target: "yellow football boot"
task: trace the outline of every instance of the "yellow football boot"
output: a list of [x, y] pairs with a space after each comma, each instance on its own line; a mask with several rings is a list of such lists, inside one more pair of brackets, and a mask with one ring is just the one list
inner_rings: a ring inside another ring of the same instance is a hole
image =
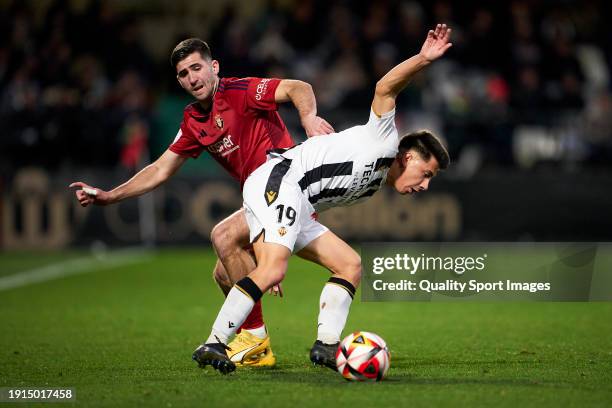
[[242, 330], [228, 345], [231, 350], [227, 352], [231, 361], [235, 363], [237, 367], [274, 367], [276, 360], [270, 346], [270, 338], [267, 334], [265, 338], [260, 338], [253, 335], [246, 330]]

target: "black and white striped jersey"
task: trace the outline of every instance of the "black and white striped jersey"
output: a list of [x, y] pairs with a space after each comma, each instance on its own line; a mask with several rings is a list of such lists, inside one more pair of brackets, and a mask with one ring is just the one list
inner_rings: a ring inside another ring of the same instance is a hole
[[395, 124], [395, 110], [378, 117], [372, 110], [367, 124], [350, 128], [335, 134], [315, 136], [292, 148], [282, 151], [269, 152], [272, 157], [280, 156], [291, 160], [291, 170], [286, 176], [298, 183], [302, 191], [317, 211], [322, 211], [332, 207], [352, 205], [373, 195], [384, 183], [390, 166], [398, 152], [399, 137]]

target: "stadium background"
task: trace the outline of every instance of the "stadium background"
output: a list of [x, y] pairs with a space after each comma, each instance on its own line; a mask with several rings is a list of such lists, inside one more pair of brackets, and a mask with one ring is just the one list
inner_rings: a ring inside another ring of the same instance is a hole
[[[612, 37], [603, 20], [611, 11], [606, 1], [419, 2], [415, 1], [206, 1], [4, 1], [0, 1], [0, 193], [2, 201], [0, 247], [6, 250], [34, 248], [56, 249], [100, 243], [115, 246], [139, 244], [206, 244], [213, 223], [240, 205], [239, 188], [206, 154], [187, 163], [178, 176], [150, 196], [105, 208], [80, 209], [66, 185], [79, 179], [104, 189], [117, 185], [162, 153], [175, 136], [188, 96], [179, 88], [167, 57], [178, 40], [194, 35], [208, 40], [225, 76], [271, 76], [303, 79], [314, 85], [320, 115], [340, 130], [366, 120], [374, 82], [394, 64], [418, 51], [427, 28], [442, 20], [454, 28], [452, 51], [417, 78], [400, 97], [397, 114], [400, 131], [430, 127], [446, 139], [454, 162], [452, 168], [433, 182], [429, 193], [413, 198], [380, 195], [364, 205], [323, 214], [323, 221], [353, 243], [361, 240], [606, 241], [612, 237], [612, 174], [612, 98], [611, 93]], [[295, 139], [304, 138], [296, 113], [287, 105], [280, 110]]]

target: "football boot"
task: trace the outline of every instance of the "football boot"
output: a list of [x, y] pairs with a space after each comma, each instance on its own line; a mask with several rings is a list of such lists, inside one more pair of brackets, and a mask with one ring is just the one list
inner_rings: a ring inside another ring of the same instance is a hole
[[318, 340], [316, 340], [312, 347], [310, 351], [310, 358], [311, 362], [315, 365], [321, 365], [336, 370], [336, 353], [339, 346], [339, 342], [331, 344], [326, 344]]
[[194, 352], [192, 356], [192, 359], [197, 362], [200, 368], [203, 368], [210, 365], [222, 374], [227, 374], [234, 371], [236, 367], [227, 355], [226, 350], [229, 350], [229, 347], [219, 341], [216, 343], [209, 343], [200, 345]]
[[252, 334], [246, 330], [242, 330], [228, 346], [231, 350], [228, 354], [231, 361], [238, 367], [274, 367], [276, 360], [270, 346], [270, 338], [267, 334], [265, 338], [260, 338]]

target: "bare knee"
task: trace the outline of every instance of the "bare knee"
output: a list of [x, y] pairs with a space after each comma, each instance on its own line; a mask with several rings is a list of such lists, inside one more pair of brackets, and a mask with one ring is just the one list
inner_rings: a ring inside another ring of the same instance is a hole
[[264, 288], [261, 290], [266, 290], [279, 283], [283, 280], [286, 274], [287, 267], [287, 263], [280, 260], [275, 262], [269, 262], [264, 265], [258, 266], [257, 269], [261, 269], [263, 273], [261, 275], [260, 280], [263, 284]]
[[224, 221], [222, 221], [213, 228], [211, 232], [210, 238], [213, 246], [215, 250], [218, 254], [226, 253], [232, 248], [236, 246], [235, 239], [233, 235], [231, 226]]
[[217, 224], [211, 231], [210, 238], [213, 246], [218, 255], [222, 257], [248, 244], [249, 240], [248, 229], [245, 218], [241, 212], [237, 212]]
[[355, 252], [349, 256], [344, 259], [340, 267], [338, 267], [336, 271], [333, 271], [335, 276], [346, 280], [352, 283], [355, 288], [359, 286], [361, 278], [362, 271], [361, 260], [360, 256]]
[[286, 274], [289, 255], [285, 256], [263, 256], [257, 267], [249, 276], [258, 286], [262, 291], [266, 291], [283, 280]]

